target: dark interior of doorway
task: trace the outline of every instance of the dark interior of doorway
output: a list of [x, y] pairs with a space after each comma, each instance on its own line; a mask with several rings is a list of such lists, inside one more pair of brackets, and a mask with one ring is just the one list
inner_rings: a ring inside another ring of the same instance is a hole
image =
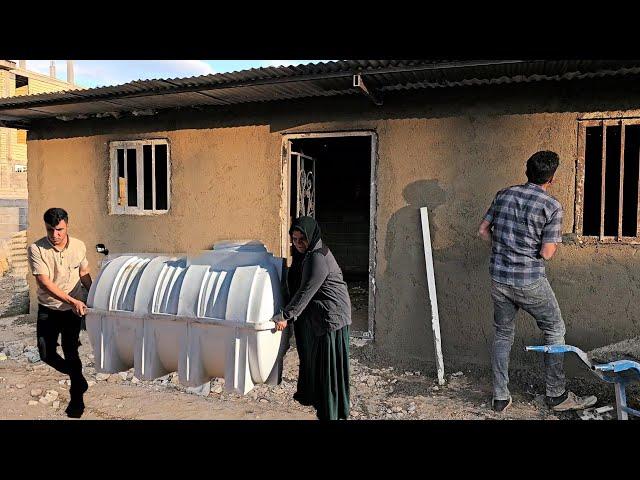
[[[292, 151], [313, 157], [316, 165], [316, 184], [315, 217], [321, 227], [323, 240], [333, 253], [342, 271], [349, 288], [349, 292], [352, 305], [352, 321], [351, 332], [368, 332], [369, 256], [371, 145], [371, 136], [346, 136], [300, 139], [292, 141]], [[292, 218], [295, 214], [296, 176], [295, 165], [292, 166]]]

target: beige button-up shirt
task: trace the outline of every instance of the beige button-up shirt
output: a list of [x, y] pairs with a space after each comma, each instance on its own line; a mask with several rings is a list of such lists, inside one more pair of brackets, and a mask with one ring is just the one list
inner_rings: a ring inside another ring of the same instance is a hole
[[[80, 267], [85, 268], [88, 264], [85, 245], [82, 241], [69, 236], [66, 247], [62, 250], [57, 250], [45, 236], [29, 246], [28, 251], [28, 257], [30, 269], [33, 275], [45, 274], [63, 291], [76, 299], [86, 302], [87, 292], [80, 280]], [[49, 308], [60, 310], [70, 310], [72, 306], [54, 297], [45, 289], [38, 284], [37, 291], [38, 303]]]

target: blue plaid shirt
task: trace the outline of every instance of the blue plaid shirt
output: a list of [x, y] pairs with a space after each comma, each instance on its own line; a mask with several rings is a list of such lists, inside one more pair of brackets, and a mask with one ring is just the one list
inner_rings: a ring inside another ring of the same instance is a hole
[[543, 243], [560, 243], [562, 239], [561, 233], [563, 212], [561, 204], [538, 185], [531, 183], [509, 187], [498, 192], [484, 218], [492, 225], [492, 252], [490, 262], [490, 273], [493, 280], [505, 284], [516, 286], [528, 285], [545, 276], [544, 259], [539, 255]]

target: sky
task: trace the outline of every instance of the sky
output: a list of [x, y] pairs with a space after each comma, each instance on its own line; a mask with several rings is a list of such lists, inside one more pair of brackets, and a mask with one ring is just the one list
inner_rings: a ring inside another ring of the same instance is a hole
[[[263, 67], [314, 63], [327, 60], [74, 60], [74, 67], [75, 83], [79, 86], [87, 88], [120, 84], [136, 80], [183, 77], [221, 73]], [[44, 74], [49, 75], [50, 60], [27, 60], [27, 69]], [[55, 60], [56, 68], [56, 77], [61, 80], [66, 80], [66, 60]]]

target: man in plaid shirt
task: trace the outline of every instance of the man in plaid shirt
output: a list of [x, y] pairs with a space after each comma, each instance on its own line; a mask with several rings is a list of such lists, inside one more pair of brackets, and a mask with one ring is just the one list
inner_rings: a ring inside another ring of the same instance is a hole
[[[508, 389], [508, 369], [510, 350], [514, 340], [516, 312], [521, 308], [533, 316], [544, 335], [545, 344], [564, 344], [565, 327], [557, 300], [545, 274], [545, 262], [552, 258], [562, 240], [561, 235], [563, 212], [561, 204], [553, 197], [547, 193], [559, 164], [559, 157], [555, 152], [541, 151], [531, 156], [527, 162], [527, 183], [506, 188], [497, 193], [479, 228], [478, 236], [491, 243], [492, 249], [490, 264], [495, 331], [492, 354], [493, 390], [492, 409], [501, 412], [511, 405], [512, 399]], [[572, 392], [566, 391], [562, 354], [545, 354], [546, 388], [546, 404], [556, 411], [583, 409], [593, 405], [597, 400], [595, 396], [579, 397]]]

